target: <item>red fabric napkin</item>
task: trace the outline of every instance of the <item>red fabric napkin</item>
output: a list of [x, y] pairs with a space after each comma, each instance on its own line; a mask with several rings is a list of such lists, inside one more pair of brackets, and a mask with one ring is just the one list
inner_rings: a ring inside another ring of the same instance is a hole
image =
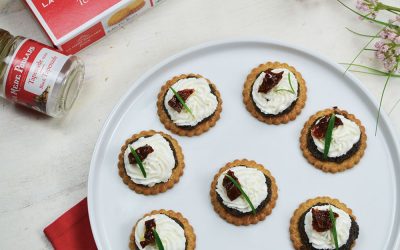
[[87, 199], [85, 198], [73, 207], [44, 229], [44, 233], [51, 243], [56, 250], [97, 250], [97, 249], [91, 230], [88, 213], [87, 203]]

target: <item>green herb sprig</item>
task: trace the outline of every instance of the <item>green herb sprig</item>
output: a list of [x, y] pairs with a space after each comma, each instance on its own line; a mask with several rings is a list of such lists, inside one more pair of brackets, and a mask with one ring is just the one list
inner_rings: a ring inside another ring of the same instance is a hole
[[129, 145], [130, 150], [134, 157], [144, 177], [147, 178], [147, 174], [144, 168], [142, 161], [141, 162], [140, 158], [134, 149]]
[[324, 153], [324, 159], [327, 159], [331, 143], [332, 139], [332, 135], [335, 122], [336, 117], [335, 114], [336, 113], [332, 113], [331, 117], [330, 117], [327, 129], [325, 136]]
[[331, 230], [333, 237], [336, 250], [340, 249], [339, 248], [338, 244], [338, 240], [336, 228], [336, 217], [335, 219], [334, 214], [331, 207], [329, 207], [329, 216], [332, 223], [332, 227]]
[[256, 211], [251, 201], [247, 195], [241, 187], [241, 185], [233, 178], [227, 174], [224, 175], [229, 178], [229, 179], [240, 191], [242, 195], [249, 205], [251, 209], [253, 214], [256, 214]]
[[155, 237], [155, 239], [158, 250], [164, 250], [164, 247], [160, 238], [156, 230], [154, 228], [153, 231], [152, 231]]
[[193, 118], [194, 116], [192, 112], [188, 106], [187, 106], [185, 102], [175, 89], [172, 87], [170, 87], [171, 90], [174, 94], [178, 100], [182, 105], [185, 109], [186, 111], [192, 115]]
[[[376, 19], [376, 13], [386, 11], [397, 16], [400, 15], [400, 8], [396, 6], [387, 5], [378, 0], [372, 5], [368, 5], [369, 13], [365, 14], [361, 13], [345, 4], [342, 0], [336, 0], [342, 5], [349, 10], [363, 19], [381, 26], [377, 33], [372, 35], [360, 33], [347, 28], [346, 29], [359, 36], [369, 38], [367, 42], [347, 66], [344, 72], [350, 71], [386, 77], [386, 80], [381, 93], [378, 110], [377, 111], [375, 129], [375, 136], [377, 135], [380, 118], [381, 115], [382, 103], [388, 83], [391, 78], [399, 77], [399, 74], [394, 74], [397, 72], [400, 61], [400, 55], [390, 52], [396, 50], [397, 46], [393, 39], [390, 43], [386, 42], [384, 43], [389, 47], [389, 51], [385, 52], [385, 58], [383, 61], [389, 62], [389, 57], [394, 59], [395, 65], [393, 66], [387, 66], [387, 73], [370, 67], [355, 64], [355, 62], [364, 51], [372, 51], [376, 53], [382, 53], [382, 49], [370, 48], [369, 45], [376, 39], [381, 38], [380, 34], [386, 30], [390, 30], [398, 35], [400, 32], [400, 25], [392, 21], [385, 22]], [[364, 70], [354, 69], [355, 66], [363, 69]], [[397, 101], [392, 108], [393, 109], [398, 105]], [[364, 1], [364, 4], [372, 1]], [[382, 41], [387, 41], [385, 37]]]
[[289, 73], [288, 76], [289, 83], [290, 87], [290, 91], [289, 89], [279, 89], [275, 90], [275, 92], [284, 91], [288, 92], [292, 94], [295, 94], [295, 91], [292, 85], [291, 80], [291, 73]]

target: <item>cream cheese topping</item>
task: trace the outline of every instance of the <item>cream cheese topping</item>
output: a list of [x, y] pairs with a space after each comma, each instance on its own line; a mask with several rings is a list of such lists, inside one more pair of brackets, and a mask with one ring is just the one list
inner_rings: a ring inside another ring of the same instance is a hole
[[243, 190], [248, 196], [250, 200], [256, 209], [268, 196], [268, 187], [266, 183], [266, 178], [264, 174], [260, 171], [256, 169], [243, 166], [237, 166], [227, 170], [220, 175], [218, 179], [216, 187], [216, 191], [222, 199], [224, 205], [228, 207], [239, 211], [243, 213], [252, 212], [251, 208], [243, 197], [241, 196], [232, 201], [231, 201], [227, 195], [226, 189], [223, 185], [223, 180], [226, 174], [229, 170], [233, 171], [235, 175], [239, 181]]
[[[298, 97], [298, 82], [294, 74], [287, 69], [283, 68], [278, 68], [271, 71], [275, 73], [284, 72], [282, 78], [277, 85], [272, 88], [268, 93], [261, 93], [257, 91], [261, 85], [266, 74], [263, 72], [258, 76], [253, 85], [252, 90], [252, 96], [253, 100], [262, 113], [267, 114], [276, 115], [280, 113], [285, 110], [292, 105], [292, 103], [296, 101]], [[289, 79], [289, 73], [290, 75], [290, 81], [294, 91], [294, 94], [287, 91], [282, 91], [282, 89], [291, 90]]]
[[175, 166], [175, 159], [174, 154], [171, 148], [169, 143], [161, 134], [156, 134], [149, 137], [142, 137], [130, 145], [135, 149], [147, 145], [151, 146], [154, 151], [147, 156], [144, 160], [143, 165], [147, 175], [146, 179], [142, 173], [139, 166], [136, 164], [130, 164], [129, 161], [128, 156], [131, 152], [129, 146], [126, 150], [124, 156], [125, 168], [128, 175], [131, 179], [135, 183], [151, 187], [158, 183], [167, 182], [172, 174], [172, 171]]
[[177, 91], [188, 89], [194, 89], [194, 93], [190, 95], [186, 101], [186, 105], [189, 107], [193, 114], [193, 116], [183, 108], [182, 108], [181, 112], [177, 112], [176, 110], [169, 106], [168, 101], [175, 96], [171, 89], [168, 90], [164, 100], [164, 105], [172, 121], [179, 126], [194, 126], [206, 118], [212, 115], [216, 110], [218, 105], [218, 101], [215, 95], [211, 92], [211, 88], [208, 81], [204, 78], [196, 78], [192, 77], [191, 78], [181, 79], [171, 86]]
[[157, 214], [144, 217], [138, 222], [135, 231], [135, 242], [140, 250], [158, 250], [157, 245], [153, 244], [148, 245], [144, 248], [140, 245], [140, 241], [144, 240], [145, 226], [145, 222], [154, 218], [156, 226], [156, 230], [161, 240], [163, 245], [166, 250], [184, 250], [186, 247], [186, 240], [183, 228], [175, 221], [169, 217], [163, 214]]
[[[311, 209], [305, 216], [304, 224], [305, 230], [310, 242], [314, 248], [319, 249], [335, 249], [334, 239], [330, 230], [323, 232], [318, 232], [313, 229], [312, 222], [312, 213]], [[314, 206], [313, 208], [320, 210], [329, 210], [329, 207], [331, 207], [333, 212], [339, 215], [336, 219], [336, 227], [338, 242], [339, 247], [343, 246], [348, 241], [350, 234], [351, 222], [351, 218], [347, 213], [340, 209], [333, 206], [327, 205], [321, 206]]]
[[[332, 139], [331, 144], [329, 150], [328, 157], [338, 157], [346, 154], [359, 140], [361, 135], [361, 131], [358, 125], [354, 122], [346, 118], [342, 115], [337, 114], [336, 116], [342, 120], [343, 124], [333, 129], [332, 135]], [[314, 143], [317, 147], [318, 151], [322, 153], [324, 152], [325, 142], [325, 138], [319, 139], [312, 135]], [[319, 120], [315, 123], [318, 124]]]

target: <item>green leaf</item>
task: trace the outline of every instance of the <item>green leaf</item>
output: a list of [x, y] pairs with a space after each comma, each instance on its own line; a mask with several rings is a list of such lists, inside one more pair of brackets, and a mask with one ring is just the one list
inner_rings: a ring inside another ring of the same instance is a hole
[[170, 87], [171, 90], [177, 98], [178, 100], [183, 106], [187, 112], [188, 112], [194, 117], [193, 113], [192, 112], [188, 106], [187, 106], [185, 102], [182, 98], [174, 88]]
[[138, 164], [141, 171], [144, 177], [147, 178], [147, 175], [142, 162], [139, 157], [135, 150], [129, 145], [130, 150], [134, 157], [137, 163]]
[[324, 159], [327, 159], [329, 151], [332, 138], [332, 135], [335, 122], [335, 113], [333, 112], [329, 120], [329, 121], [327, 129], [325, 136], [324, 153]]
[[160, 238], [156, 230], [154, 228], [153, 230], [153, 235], [154, 233], [156, 243], [158, 250], [164, 250], [164, 247]]
[[340, 249], [339, 248], [338, 244], [338, 240], [336, 228], [336, 218], [335, 218], [332, 210], [330, 206], [329, 208], [329, 216], [332, 223], [332, 227], [331, 230], [333, 237], [336, 250]]
[[295, 92], [291, 82], [291, 76], [290, 78], [291, 73], [289, 72], [288, 76], [289, 84], [291, 89], [290, 90], [286, 89], [279, 89], [275, 90], [275, 92], [284, 91], [288, 92], [292, 94], [295, 94]]
[[224, 175], [227, 176], [230, 180], [240, 191], [242, 195], [249, 205], [251, 209], [253, 214], [256, 214], [256, 211], [252, 203], [247, 195], [244, 191], [239, 183], [233, 178], [227, 174]]

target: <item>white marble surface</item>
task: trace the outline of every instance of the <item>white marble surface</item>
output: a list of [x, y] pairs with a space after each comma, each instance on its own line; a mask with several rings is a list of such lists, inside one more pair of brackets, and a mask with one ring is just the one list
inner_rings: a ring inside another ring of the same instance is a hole
[[[0, 249], [52, 249], [41, 230], [66, 210], [86, 196], [87, 190], [86, 185], [91, 155], [98, 135], [107, 116], [119, 99], [139, 76], [159, 61], [184, 49], [203, 42], [220, 39], [253, 36], [270, 38], [292, 43], [313, 50], [326, 56], [337, 62], [349, 62], [366, 41], [364, 38], [356, 37], [345, 29], [346, 26], [365, 32], [376, 32], [377, 27], [371, 24], [360, 22], [356, 17], [333, 0], [287, 0], [283, 1], [269, 0], [167, 0], [165, 3], [139, 17], [119, 31], [78, 54], [86, 63], [86, 77], [85, 86], [73, 110], [64, 119], [50, 119], [0, 99]], [[6, 29], [15, 34], [23, 35], [47, 43], [46, 38], [37, 24], [21, 2], [14, 0], [0, 0], [0, 27]], [[400, 95], [399, 79], [391, 81], [383, 105], [384, 111], [389, 111]], [[378, 99], [384, 83], [384, 78], [362, 75], [357, 76]], [[400, 106], [390, 115], [399, 133], [400, 129]], [[371, 64], [372, 55], [366, 54], [360, 58], [361, 63]], [[345, 1], [353, 5], [355, 1]]]

